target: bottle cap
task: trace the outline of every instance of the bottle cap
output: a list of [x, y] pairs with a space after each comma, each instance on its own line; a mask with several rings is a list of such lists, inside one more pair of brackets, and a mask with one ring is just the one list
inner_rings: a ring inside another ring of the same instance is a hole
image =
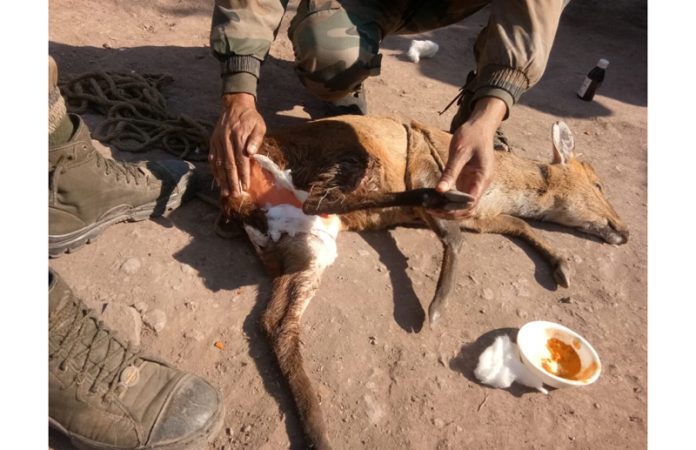
[[608, 67], [609, 63], [610, 62], [606, 59], [603, 59], [603, 58], [598, 61], [597, 66], [603, 69], [605, 69]]

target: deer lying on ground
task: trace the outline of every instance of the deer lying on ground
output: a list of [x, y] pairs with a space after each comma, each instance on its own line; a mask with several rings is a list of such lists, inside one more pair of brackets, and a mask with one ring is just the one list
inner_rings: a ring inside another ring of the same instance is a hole
[[441, 194], [430, 188], [438, 182], [446, 161], [451, 134], [415, 123], [407, 124], [388, 118], [345, 116], [312, 122], [268, 136], [251, 165], [251, 185], [246, 196], [228, 199], [223, 208], [226, 215], [242, 223], [260, 258], [273, 278], [272, 294], [261, 321], [291, 390], [310, 445], [322, 449], [331, 448], [318, 401], [304, 368], [300, 348], [300, 323], [302, 315], [318, 288], [324, 270], [335, 260], [335, 238], [340, 230], [383, 229], [399, 225], [425, 224], [433, 230], [444, 246], [443, 260], [435, 294], [428, 311], [431, 327], [440, 316], [453, 285], [462, 238], [461, 230], [512, 235], [526, 240], [543, 255], [552, 268], [555, 280], [566, 288], [569, 283], [569, 268], [563, 254], [545, 242], [523, 219], [532, 219], [553, 222], [582, 230], [613, 244], [624, 244], [629, 232], [604, 195], [598, 179], [591, 166], [574, 158], [574, 138], [565, 123], [553, 125], [553, 159], [551, 164], [528, 160], [507, 152], [496, 152], [496, 174], [490, 186], [481, 198], [473, 217], [458, 221], [443, 220], [430, 214], [431, 209], [456, 209], [466, 205], [467, 195], [455, 192]]

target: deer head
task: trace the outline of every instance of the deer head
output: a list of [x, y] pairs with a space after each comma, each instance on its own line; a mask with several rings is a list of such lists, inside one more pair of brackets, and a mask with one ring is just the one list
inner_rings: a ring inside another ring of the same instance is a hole
[[552, 162], [548, 167], [549, 190], [554, 194], [554, 206], [546, 218], [555, 222], [578, 229], [601, 238], [605, 241], [612, 244], [623, 244], [627, 242], [629, 233], [628, 229], [607, 199], [604, 187], [590, 164], [578, 160], [574, 152], [575, 143], [572, 132], [564, 122], [556, 122], [552, 128], [553, 156]]

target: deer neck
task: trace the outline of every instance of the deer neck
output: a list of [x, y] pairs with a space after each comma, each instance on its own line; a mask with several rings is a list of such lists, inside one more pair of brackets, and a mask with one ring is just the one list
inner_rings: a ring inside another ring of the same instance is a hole
[[497, 165], [495, 178], [481, 200], [480, 209], [482, 215], [488, 215], [507, 214], [524, 218], [543, 218], [553, 206], [553, 195], [550, 188], [550, 174], [552, 170], [549, 164], [539, 162], [518, 157], [509, 153], [496, 152]]

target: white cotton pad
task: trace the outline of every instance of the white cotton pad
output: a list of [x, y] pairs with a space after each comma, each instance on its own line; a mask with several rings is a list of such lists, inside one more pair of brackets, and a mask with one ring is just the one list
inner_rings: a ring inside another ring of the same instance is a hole
[[430, 58], [434, 56], [439, 49], [439, 45], [433, 41], [425, 40], [412, 40], [411, 45], [408, 51], [407, 55], [410, 60], [416, 63], [422, 58]]
[[474, 372], [477, 379], [483, 383], [498, 388], [506, 388], [510, 387], [512, 383], [516, 381], [521, 384], [534, 388], [545, 394], [549, 393], [543, 386], [543, 382], [539, 379], [524, 366], [520, 360], [519, 353], [517, 345], [512, 343], [507, 335], [497, 337], [492, 345], [490, 346], [480, 355], [478, 364]]
[[[334, 214], [321, 216], [317, 215], [307, 215], [299, 207], [288, 204], [267, 204], [262, 207], [266, 212], [268, 226], [267, 237], [254, 228], [245, 226], [247, 233], [254, 244], [262, 248], [266, 246], [269, 239], [277, 242], [284, 233], [294, 237], [300, 233], [307, 233], [319, 239], [309, 242], [312, 247], [319, 264], [326, 267], [332, 264], [337, 256], [336, 239], [341, 227], [340, 217]], [[308, 196], [308, 192], [298, 189], [294, 186], [290, 170], [283, 171], [268, 157], [261, 155], [253, 155], [254, 159], [267, 171], [273, 176], [277, 185], [284, 189], [291, 191], [299, 201], [304, 202]]]
[[337, 256], [336, 238], [340, 228], [340, 220], [337, 215], [330, 215], [326, 217], [305, 214], [301, 209], [292, 205], [282, 204], [284, 205], [270, 206], [266, 207], [268, 226], [268, 235], [273, 241], [277, 241], [284, 234], [294, 236], [300, 233], [307, 233], [319, 238], [314, 249], [317, 260], [322, 266], [327, 267], [333, 263]]

